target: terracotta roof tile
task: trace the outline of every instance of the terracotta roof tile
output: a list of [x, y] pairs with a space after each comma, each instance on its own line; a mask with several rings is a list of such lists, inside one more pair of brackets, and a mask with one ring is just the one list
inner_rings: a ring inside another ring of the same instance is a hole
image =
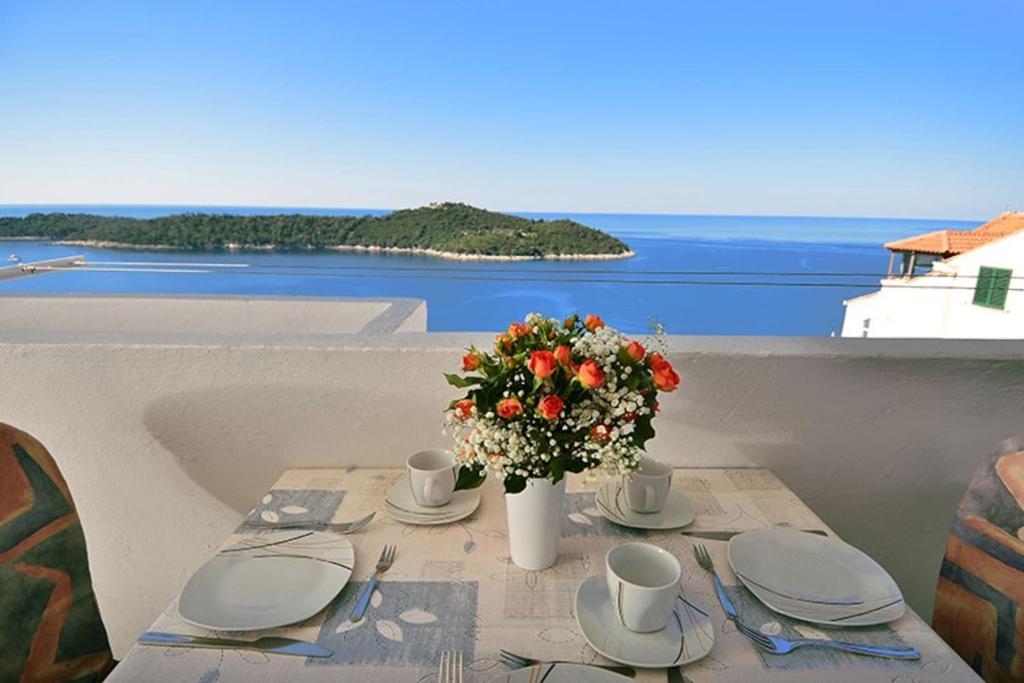
[[1024, 229], [1024, 212], [1007, 212], [973, 230], [968, 231], [958, 230], [941, 230], [887, 243], [884, 245], [887, 249], [897, 252], [913, 252], [938, 255], [948, 257], [966, 252]]

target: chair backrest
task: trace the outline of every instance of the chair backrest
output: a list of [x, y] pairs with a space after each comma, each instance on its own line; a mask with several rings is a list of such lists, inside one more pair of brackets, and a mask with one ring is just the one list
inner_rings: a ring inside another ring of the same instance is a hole
[[986, 681], [1003, 683], [1024, 680], [1024, 559], [1024, 435], [1004, 441], [976, 473], [958, 509], [947, 544], [939, 578], [933, 622], [934, 629]]
[[49, 452], [34, 437], [0, 422], [0, 597], [0, 681], [43, 682], [101, 680], [114, 663], [91, 584], [84, 534], [68, 488]]

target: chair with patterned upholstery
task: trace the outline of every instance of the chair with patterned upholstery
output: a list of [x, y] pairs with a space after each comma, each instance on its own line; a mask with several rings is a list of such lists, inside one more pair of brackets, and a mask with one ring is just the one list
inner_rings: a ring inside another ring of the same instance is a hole
[[114, 663], [91, 583], [84, 535], [71, 495], [52, 457], [37, 440], [23, 432], [0, 422], [0, 681], [41, 682], [90, 682], [102, 680]]
[[1024, 681], [1024, 518], [1024, 435], [1005, 440], [976, 473], [958, 509], [947, 544], [938, 584], [933, 625], [942, 638], [987, 682]]

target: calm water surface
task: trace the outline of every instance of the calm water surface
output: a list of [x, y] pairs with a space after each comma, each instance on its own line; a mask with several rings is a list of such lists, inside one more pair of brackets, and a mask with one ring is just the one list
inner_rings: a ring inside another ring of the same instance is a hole
[[[446, 261], [427, 257], [316, 252], [223, 252], [131, 251], [69, 247], [34, 241], [11, 241], [0, 244], [0, 262], [11, 252], [28, 261], [82, 253], [90, 262], [181, 262], [243, 266], [234, 268], [198, 267], [203, 273], [63, 272], [1, 282], [0, 292], [63, 292], [272, 295], [281, 296], [404, 296], [427, 300], [429, 328], [434, 331], [497, 330], [532, 310], [560, 316], [576, 311], [598, 311], [610, 323], [632, 333], [646, 332], [652, 320], [660, 321], [671, 334], [827, 335], [841, 328], [844, 300], [876, 289], [889, 261], [883, 241], [945, 227], [967, 229], [981, 222], [882, 219], [584, 214], [533, 214], [529, 217], [569, 217], [619, 236], [637, 253], [634, 258], [615, 261], [489, 263]], [[40, 209], [149, 217], [188, 210], [233, 213], [311, 212], [328, 214], [385, 213], [379, 210], [228, 207], [38, 207], [0, 206], [0, 215], [20, 215]], [[836, 287], [769, 286], [773, 283], [825, 283]], [[654, 271], [701, 271], [715, 274], [658, 274]], [[737, 270], [788, 275], [734, 275]], [[837, 277], [825, 273], [854, 273]]]

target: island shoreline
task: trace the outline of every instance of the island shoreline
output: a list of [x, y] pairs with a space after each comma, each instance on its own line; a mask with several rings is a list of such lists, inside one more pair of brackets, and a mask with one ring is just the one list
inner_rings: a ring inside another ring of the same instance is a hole
[[[201, 253], [205, 252], [272, 251], [288, 252], [317, 251], [332, 251], [377, 254], [400, 254], [429, 256], [446, 260], [511, 262], [552, 260], [557, 261], [590, 261], [619, 260], [633, 257], [636, 253], [631, 250], [616, 254], [547, 254], [538, 256], [530, 255], [496, 255], [450, 252], [427, 248], [387, 247], [360, 245], [343, 245], [316, 247], [310, 245], [290, 247], [282, 247], [274, 245], [248, 245], [230, 244], [204, 249], [184, 249], [180, 247], [164, 245], [153, 245], [91, 240], [47, 240], [40, 238], [54, 244], [102, 249], [114, 249], [144, 251], [179, 251]], [[31, 238], [9, 238], [13, 239], [33, 239]]]

